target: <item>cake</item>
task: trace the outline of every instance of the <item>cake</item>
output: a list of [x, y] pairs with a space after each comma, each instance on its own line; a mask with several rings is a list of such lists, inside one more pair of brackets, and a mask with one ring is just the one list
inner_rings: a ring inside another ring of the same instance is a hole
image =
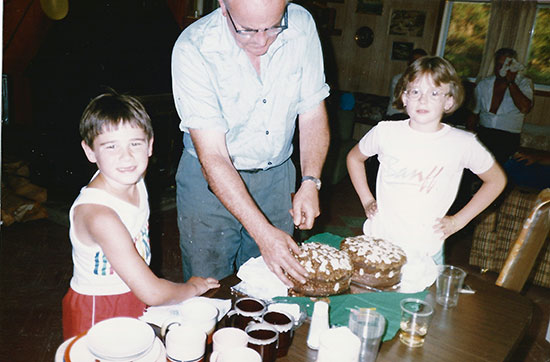
[[388, 241], [371, 237], [366, 235], [350, 237], [343, 240], [340, 246], [340, 250], [348, 252], [353, 264], [353, 270], [352, 281], [371, 287], [380, 288], [384, 288], [391, 287], [399, 283], [401, 279], [401, 269], [407, 260], [404, 251], [396, 245]]
[[288, 276], [294, 285], [293, 290], [296, 295], [313, 296], [325, 296], [339, 294], [349, 289], [351, 280], [352, 270], [352, 266], [350, 258], [347, 252], [344, 252], [328, 245], [315, 242], [301, 244], [301, 253], [294, 256], [307, 271], [309, 275], [305, 284], [300, 283], [289, 275]]

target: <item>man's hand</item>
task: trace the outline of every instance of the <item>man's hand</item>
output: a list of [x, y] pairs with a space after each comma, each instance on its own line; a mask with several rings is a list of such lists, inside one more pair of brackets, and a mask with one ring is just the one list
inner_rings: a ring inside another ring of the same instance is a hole
[[268, 231], [264, 233], [261, 237], [256, 239], [258, 245], [263, 258], [268, 267], [283, 283], [289, 287], [294, 286], [285, 274], [285, 272], [301, 283], [305, 283], [307, 275], [307, 271], [303, 268], [290, 252], [291, 249], [295, 254], [300, 254], [300, 249], [291, 237], [291, 236], [280, 230], [272, 226]]
[[316, 217], [320, 216], [319, 197], [319, 192], [316, 188], [315, 183], [307, 181], [302, 184], [296, 193], [293, 199], [293, 208], [289, 211], [293, 218], [295, 226], [302, 230], [308, 230], [312, 228]]

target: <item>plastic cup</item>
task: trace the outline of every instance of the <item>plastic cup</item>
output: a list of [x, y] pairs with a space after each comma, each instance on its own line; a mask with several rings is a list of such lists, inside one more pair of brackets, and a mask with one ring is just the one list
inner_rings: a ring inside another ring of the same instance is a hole
[[436, 281], [436, 302], [446, 308], [451, 308], [456, 306], [466, 273], [460, 268], [449, 265], [439, 265], [439, 274]]
[[427, 335], [429, 323], [433, 313], [433, 307], [428, 303], [422, 300], [414, 298], [407, 298], [400, 301], [401, 311], [401, 316], [399, 338], [402, 343], [410, 347], [419, 347], [423, 346], [426, 335]]
[[361, 343], [359, 357], [359, 362], [374, 362], [377, 357], [381, 340], [385, 330], [386, 322], [384, 316], [374, 310], [363, 308], [359, 309], [352, 309], [350, 313], [348, 326], [352, 333], [359, 337]]

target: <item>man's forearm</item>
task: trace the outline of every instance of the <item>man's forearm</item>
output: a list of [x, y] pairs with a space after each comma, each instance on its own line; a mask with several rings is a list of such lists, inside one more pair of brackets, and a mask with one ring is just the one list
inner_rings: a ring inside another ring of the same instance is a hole
[[515, 105], [520, 111], [520, 112], [525, 114], [530, 111], [532, 105], [532, 101], [527, 97], [523, 93], [519, 87], [515, 82], [508, 83], [508, 88], [513, 101]]
[[300, 148], [300, 155], [301, 171], [303, 176], [312, 176], [320, 178], [322, 170], [327, 154], [330, 141], [330, 133], [328, 123], [328, 119], [325, 107], [324, 100], [318, 107], [307, 113], [299, 116]]

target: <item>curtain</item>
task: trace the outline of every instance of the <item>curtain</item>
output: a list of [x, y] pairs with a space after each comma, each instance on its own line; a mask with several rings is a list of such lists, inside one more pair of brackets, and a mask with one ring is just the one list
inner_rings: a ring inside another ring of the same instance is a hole
[[499, 49], [503, 47], [511, 48], [517, 51], [518, 57], [518, 61], [524, 64], [527, 62], [529, 41], [534, 27], [537, 6], [537, 2], [532, 0], [492, 0], [491, 5], [491, 10], [487, 38], [477, 79], [478, 80], [493, 73], [494, 57], [494, 53]]

